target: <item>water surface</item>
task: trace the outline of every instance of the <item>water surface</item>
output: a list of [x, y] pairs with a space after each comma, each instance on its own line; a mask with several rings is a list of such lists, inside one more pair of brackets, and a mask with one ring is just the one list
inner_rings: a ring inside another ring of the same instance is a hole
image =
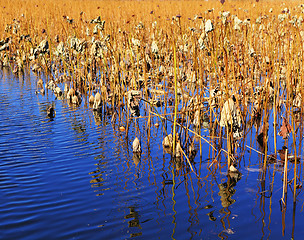
[[[219, 168], [213, 172], [207, 169], [211, 162], [210, 155], [212, 148], [202, 141], [202, 152], [199, 151], [199, 142], [195, 142], [198, 152], [192, 164], [196, 174], [192, 173], [186, 163], [176, 164], [169, 154], [164, 152], [161, 142], [164, 136], [162, 128], [148, 127], [146, 118], [131, 121], [129, 133], [119, 131], [119, 121], [111, 122], [112, 115], [101, 114], [95, 115], [85, 99], [79, 107], [69, 106], [66, 100], [58, 100], [50, 90], [44, 96], [35, 94], [37, 77], [28, 73], [18, 76], [12, 75], [8, 69], [2, 69], [0, 84], [0, 239], [187, 239], [289, 239], [293, 237], [300, 240], [303, 235], [303, 194], [300, 189], [295, 206], [293, 202], [291, 189], [288, 190], [287, 206], [285, 216], [280, 207], [280, 199], [282, 195], [282, 172], [279, 165], [270, 164], [263, 182], [260, 162], [264, 157], [244, 145], [259, 149], [254, 142], [255, 132], [249, 133], [243, 143], [243, 156], [239, 158], [238, 168], [242, 175], [240, 179], [236, 180], [228, 176], [225, 155], [221, 155]], [[136, 135], [140, 138], [143, 151], [139, 158], [132, 154], [132, 142]], [[51, 103], [55, 106], [56, 116], [52, 120], [47, 116], [46, 109]], [[289, 180], [293, 179], [293, 167], [290, 163]], [[300, 177], [302, 176], [302, 165], [299, 163]], [[283, 142], [278, 141], [278, 148], [282, 146]], [[152, 126], [158, 120], [153, 117]], [[273, 151], [273, 146], [270, 146], [269, 152]], [[269, 137], [273, 137], [273, 129]]]

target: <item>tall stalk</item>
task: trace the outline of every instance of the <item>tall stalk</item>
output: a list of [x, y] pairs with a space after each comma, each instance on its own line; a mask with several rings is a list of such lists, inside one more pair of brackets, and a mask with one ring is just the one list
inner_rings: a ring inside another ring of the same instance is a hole
[[176, 139], [176, 129], [177, 113], [178, 105], [177, 88], [177, 77], [176, 70], [177, 72], [176, 65], [177, 63], [176, 58], [176, 50], [175, 41], [173, 46], [174, 52], [174, 82], [175, 96], [175, 100], [174, 117], [173, 134], [173, 152], [175, 155]]

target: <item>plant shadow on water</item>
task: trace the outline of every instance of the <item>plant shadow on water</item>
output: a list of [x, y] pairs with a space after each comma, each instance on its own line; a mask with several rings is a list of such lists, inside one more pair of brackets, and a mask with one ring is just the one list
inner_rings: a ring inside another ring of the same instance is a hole
[[[40, 239], [52, 236], [57, 239], [79, 238], [84, 239], [156, 239], [261, 239], [300, 238], [303, 234], [302, 151], [303, 129], [302, 97], [304, 93], [301, 64], [304, 56], [300, 49], [304, 34], [301, 26], [303, 19], [291, 14], [289, 8], [282, 3], [278, 9], [259, 9], [258, 1], [241, 7], [218, 1], [204, 12], [196, 12], [204, 6], [186, 7], [179, 2], [174, 3], [182, 10], [177, 13], [175, 7], [166, 8], [171, 2], [147, 5], [132, 1], [128, 4], [136, 4], [135, 12], [123, 2], [101, 3], [104, 16], [94, 16], [76, 6], [71, 6], [71, 17], [60, 11], [60, 20], [52, 17], [39, 21], [39, 34], [29, 27], [27, 13], [7, 20], [0, 43], [1, 78], [0, 83], [0, 187], [3, 191], [0, 200], [0, 214], [4, 216], [0, 229], [2, 239]], [[303, 6], [299, 5], [291, 10], [303, 13]], [[4, 6], [0, 11], [6, 17], [10, 13]], [[32, 6], [42, 11], [39, 4]], [[113, 16], [114, 8], [119, 14]], [[101, 12], [97, 5], [96, 14]]]

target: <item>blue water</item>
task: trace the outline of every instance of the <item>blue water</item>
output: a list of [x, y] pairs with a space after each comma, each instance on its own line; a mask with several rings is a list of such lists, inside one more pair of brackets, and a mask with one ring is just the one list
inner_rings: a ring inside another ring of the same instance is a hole
[[[190, 172], [187, 163], [182, 163], [183, 167], [178, 172], [170, 155], [164, 152], [161, 144], [164, 134], [161, 127], [153, 127], [157, 119], [152, 118], [152, 127], [147, 126], [147, 118], [137, 119], [138, 129], [132, 120], [128, 134], [119, 131], [119, 126], [126, 124], [117, 122], [111, 123], [111, 116], [100, 115], [97, 119], [85, 99], [79, 107], [67, 105], [66, 100], [58, 100], [50, 90], [44, 96], [35, 94], [35, 82], [37, 77], [26, 72], [24, 76], [14, 76], [5, 68], [1, 74], [0, 87], [0, 239], [187, 239], [289, 239], [293, 237], [300, 240], [303, 235], [303, 194], [300, 189], [294, 206], [291, 189], [288, 189], [284, 231], [282, 224], [282, 214], [279, 201], [282, 195], [282, 170], [279, 166], [269, 165], [264, 183], [262, 180], [261, 162], [264, 157], [247, 147], [241, 149], [244, 154], [239, 160], [238, 168], [242, 175], [241, 179], [235, 183], [227, 174], [226, 158], [223, 153], [219, 159], [220, 164], [217, 170], [212, 172], [206, 168], [212, 161], [212, 149], [202, 141], [202, 154], [199, 150], [199, 142], [195, 142], [199, 152], [194, 160], [193, 167], [200, 178]], [[135, 135], [140, 138], [143, 151], [139, 160], [133, 157], [132, 144]], [[254, 132], [246, 136], [245, 144], [259, 150], [255, 141]], [[46, 109], [51, 104], [55, 104], [56, 114], [54, 119], [47, 118]], [[293, 178], [293, 165], [290, 163], [289, 180]], [[299, 174], [302, 179], [302, 164], [298, 164]], [[272, 145], [269, 153], [274, 150]]]

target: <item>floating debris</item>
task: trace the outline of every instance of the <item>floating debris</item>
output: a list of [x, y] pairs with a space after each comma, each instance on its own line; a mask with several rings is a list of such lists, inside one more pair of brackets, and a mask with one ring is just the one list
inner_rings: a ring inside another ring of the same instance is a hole
[[228, 228], [224, 230], [223, 231], [223, 232], [231, 235], [231, 234], [235, 234], [235, 231], [231, 230], [233, 229]]

